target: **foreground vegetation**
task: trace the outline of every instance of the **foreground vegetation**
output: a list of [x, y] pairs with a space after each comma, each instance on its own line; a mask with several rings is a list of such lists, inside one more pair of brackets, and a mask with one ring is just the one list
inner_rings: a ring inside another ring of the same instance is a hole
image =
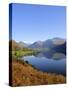
[[39, 71], [31, 66], [31, 65], [26, 62], [25, 63], [23, 59], [23, 61], [14, 59], [13, 58], [12, 63], [9, 64], [12, 64], [12, 86], [20, 86], [33, 85], [38, 85], [51, 84], [61, 84], [66, 82], [65, 77], [62, 75], [58, 75], [50, 73], [48, 73], [44, 72], [46, 73]]
[[35, 50], [29, 49], [26, 48], [25, 50], [24, 48], [20, 50], [11, 51], [12, 55], [12, 57], [17, 58], [17, 59], [24, 56], [31, 55], [36, 55], [38, 52], [39, 54], [39, 52]]

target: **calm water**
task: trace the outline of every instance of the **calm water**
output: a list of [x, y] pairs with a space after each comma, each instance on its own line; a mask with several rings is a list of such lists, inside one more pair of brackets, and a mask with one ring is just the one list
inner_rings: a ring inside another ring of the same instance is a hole
[[43, 56], [25, 56], [21, 58], [25, 60], [23, 61], [27, 61], [31, 64], [36, 68], [40, 70], [40, 71], [47, 72], [51, 72], [52, 73], [53, 72], [54, 73], [66, 75], [66, 58], [62, 58], [58, 60], [55, 60], [51, 58], [47, 58]]

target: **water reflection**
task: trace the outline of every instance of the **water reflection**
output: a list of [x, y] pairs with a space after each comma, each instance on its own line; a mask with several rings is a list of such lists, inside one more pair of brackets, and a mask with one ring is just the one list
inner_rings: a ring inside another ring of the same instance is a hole
[[25, 61], [29, 61], [27, 62], [29, 63], [36, 68], [44, 72], [48, 72], [60, 74], [66, 75], [66, 58], [64, 54], [62, 53], [50, 53], [40, 52], [42, 53], [38, 53], [38, 54], [34, 56], [34, 55], [29, 56], [25, 56], [21, 58]]
[[50, 52], [46, 53], [48, 52], [40, 52], [42, 53], [37, 53], [39, 54], [33, 56], [37, 57], [41, 57], [40, 58], [44, 57], [49, 59], [60, 60], [65, 58], [66, 57], [65, 54], [61, 53], [57, 53], [56, 51], [56, 53]]

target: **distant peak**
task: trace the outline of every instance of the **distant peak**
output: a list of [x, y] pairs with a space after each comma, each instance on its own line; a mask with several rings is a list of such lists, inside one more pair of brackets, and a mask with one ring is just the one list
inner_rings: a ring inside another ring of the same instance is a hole
[[52, 42], [57, 45], [60, 45], [65, 43], [65, 39], [58, 38], [54, 38], [53, 40], [52, 38]]
[[56, 37], [52, 39], [55, 40], [59, 40], [62, 39], [60, 40], [65, 40], [65, 39], [57, 37]]

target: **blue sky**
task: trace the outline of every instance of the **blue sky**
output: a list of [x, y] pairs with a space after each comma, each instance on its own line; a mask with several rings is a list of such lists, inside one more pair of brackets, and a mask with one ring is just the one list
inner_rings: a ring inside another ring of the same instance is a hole
[[23, 4], [12, 4], [12, 38], [17, 41], [23, 41], [29, 43], [34, 42], [40, 40], [44, 41], [44, 40], [53, 38], [58, 37], [62, 38], [66, 38], [66, 7], [62, 6], [55, 6], [39, 5]]

